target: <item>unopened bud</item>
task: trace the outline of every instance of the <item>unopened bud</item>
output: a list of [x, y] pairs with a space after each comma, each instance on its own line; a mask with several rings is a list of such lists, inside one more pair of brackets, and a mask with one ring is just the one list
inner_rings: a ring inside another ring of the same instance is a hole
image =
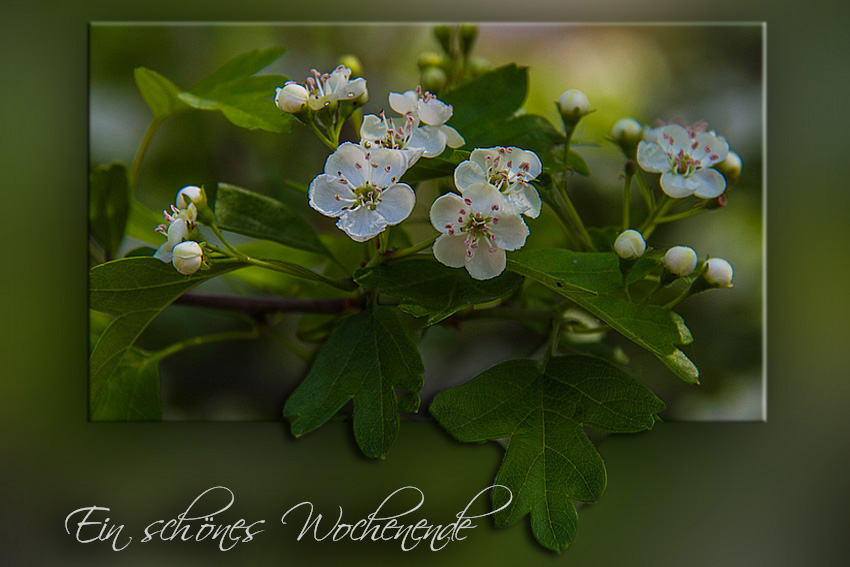
[[560, 111], [563, 116], [578, 119], [588, 113], [590, 104], [588, 98], [582, 91], [575, 89], [571, 89], [564, 92], [558, 100], [558, 104]]
[[742, 168], [742, 161], [739, 155], [735, 152], [729, 151], [726, 158], [721, 162], [713, 166], [724, 175], [728, 180], [737, 181]]
[[420, 54], [417, 64], [421, 72], [431, 67], [442, 67], [444, 63], [444, 60], [442, 56], [434, 52], [424, 52]]
[[616, 142], [620, 143], [637, 144], [642, 138], [642, 134], [643, 126], [637, 121], [631, 118], [622, 118], [613, 125], [611, 132], [611, 136]]
[[453, 32], [451, 26], [447, 25], [436, 25], [433, 30], [434, 35], [439, 42], [445, 53], [451, 54], [452, 50], [452, 38]]
[[203, 261], [203, 251], [197, 242], [191, 241], [186, 241], [175, 246], [172, 252], [172, 263], [175, 269], [182, 274], [187, 275], [191, 275], [198, 271]]
[[179, 191], [176, 198], [176, 206], [180, 209], [187, 209], [192, 202], [197, 206], [206, 203], [206, 197], [202, 188], [195, 186], [186, 186]]
[[276, 90], [275, 103], [279, 109], [287, 113], [296, 114], [302, 111], [306, 107], [309, 96], [308, 90], [300, 84], [293, 82], [289, 82], [283, 87], [278, 87]]
[[459, 35], [461, 52], [466, 56], [470, 53], [478, 35], [478, 27], [473, 24], [462, 24], [459, 28]]
[[614, 243], [614, 249], [618, 256], [623, 259], [636, 259], [643, 255], [646, 249], [646, 243], [640, 232], [633, 230], [626, 230], [618, 236]]
[[422, 72], [420, 78], [420, 84], [423, 90], [433, 93], [439, 93], [445, 86], [447, 82], [447, 74], [439, 67], [430, 67]]
[[696, 267], [698, 258], [696, 253], [692, 248], [684, 246], [676, 246], [669, 249], [663, 258], [662, 261], [667, 270], [679, 277], [684, 277], [690, 275]]
[[717, 287], [732, 287], [731, 283], [733, 275], [733, 270], [731, 265], [725, 260], [721, 258], [711, 258], [706, 263], [704, 275], [705, 280], [710, 284]]

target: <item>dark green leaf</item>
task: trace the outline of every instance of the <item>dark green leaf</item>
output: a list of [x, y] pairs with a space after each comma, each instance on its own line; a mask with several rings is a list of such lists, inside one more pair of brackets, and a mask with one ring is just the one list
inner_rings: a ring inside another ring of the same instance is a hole
[[430, 412], [445, 429], [461, 442], [475, 442], [510, 438], [505, 457], [494, 484], [509, 487], [513, 499], [503, 490], [493, 491], [493, 510], [507, 506], [494, 515], [496, 526], [502, 527], [514, 524], [530, 513], [533, 532], [540, 545], [560, 552], [575, 540], [577, 517], [572, 501], [595, 502], [604, 491], [607, 480], [603, 461], [582, 430], [582, 426], [591, 426], [603, 432], [635, 432], [652, 428], [655, 415], [666, 407], [651, 391], [609, 363], [586, 356], [559, 356], [544, 363], [527, 360], [511, 360], [493, 367], [461, 386], [439, 393], [430, 406]]
[[242, 266], [236, 262], [219, 262], [208, 271], [200, 271], [191, 276], [185, 276], [177, 272], [171, 265], [152, 258], [137, 258], [114, 260], [91, 269], [89, 283], [89, 308], [118, 315], [105, 330], [96, 344], [89, 361], [91, 411], [95, 409], [95, 401], [100, 399], [105, 389], [109, 389], [116, 369], [137, 338], [159, 312], [181, 295], [202, 282]]
[[90, 229], [93, 236], [103, 247], [108, 259], [115, 256], [122, 241], [129, 214], [129, 191], [126, 168], [117, 162], [106, 166], [99, 166], [90, 175], [89, 216]]
[[280, 201], [229, 184], [219, 183], [217, 187], [207, 188], [206, 192], [211, 205], [214, 209], [217, 224], [223, 229], [257, 238], [270, 240], [295, 248], [325, 255], [329, 254], [309, 225]]
[[626, 282], [630, 285], [642, 280], [652, 271], [660, 265], [660, 260], [657, 253], [647, 252], [639, 258], [638, 258], [628, 271], [626, 278]]
[[129, 215], [125, 230], [127, 236], [157, 246], [157, 247], [165, 241], [165, 237], [154, 230], [165, 221], [162, 212], [156, 212], [149, 209], [134, 199], [130, 204]]
[[376, 288], [386, 295], [399, 299], [401, 309], [415, 316], [428, 316], [428, 324], [435, 324], [466, 306], [487, 302], [510, 295], [522, 284], [523, 278], [516, 274], [506, 273], [486, 281], [473, 280], [465, 270], [449, 268], [430, 258], [412, 258], [394, 263], [384, 264], [360, 270], [355, 273], [355, 281], [368, 289]]
[[286, 51], [282, 47], [271, 47], [262, 50], [257, 49], [241, 54], [230, 60], [215, 72], [194, 86], [190, 92], [200, 95], [211, 92], [220, 87], [235, 80], [252, 75], [260, 71], [275, 61]]
[[182, 90], [169, 80], [158, 73], [144, 67], [139, 67], [134, 70], [135, 81], [145, 101], [151, 109], [156, 119], [163, 119], [174, 113], [190, 108], [179, 97]]
[[92, 396], [91, 407], [91, 419], [95, 421], [158, 421], [162, 419], [162, 411], [160, 397], [160, 378], [157, 360], [136, 348], [131, 348], [126, 353], [108, 381]]
[[156, 249], [149, 246], [142, 246], [133, 249], [129, 251], [123, 256], [124, 258], [137, 257], [152, 257], [156, 251]]
[[[411, 340], [391, 307], [371, 306], [362, 312], [346, 318], [322, 346], [308, 375], [286, 402], [284, 412], [285, 416], [294, 416], [291, 426], [292, 434], [299, 436], [314, 430], [332, 418], [343, 405], [353, 398], [353, 424], [356, 441], [364, 454], [370, 457], [383, 457], [389, 450], [398, 432], [399, 422], [396, 388], [415, 394], [423, 387], [423, 365], [416, 346]], [[404, 409], [409, 410], [412, 404], [404, 403]]]
[[508, 262], [508, 269], [540, 282], [568, 298], [631, 340], [654, 354], [681, 379], [689, 383], [698, 383], [698, 369], [675, 345], [692, 343], [692, 337], [680, 316], [659, 306], [635, 304], [606, 294], [624, 286], [618, 258], [615, 253], [579, 253], [558, 249], [541, 249], [511, 254]]
[[568, 166], [577, 173], [585, 176], [589, 176], [590, 172], [589, 167], [583, 157], [581, 156], [571, 149], [570, 149], [568, 157]]
[[484, 147], [477, 142], [477, 137], [482, 131], [486, 131], [490, 124], [510, 117], [525, 102], [528, 86], [528, 69], [510, 64], [484, 74], [454, 90], [440, 96], [443, 101], [453, 106], [453, 114], [448, 123], [459, 131], [466, 141], [466, 147]]

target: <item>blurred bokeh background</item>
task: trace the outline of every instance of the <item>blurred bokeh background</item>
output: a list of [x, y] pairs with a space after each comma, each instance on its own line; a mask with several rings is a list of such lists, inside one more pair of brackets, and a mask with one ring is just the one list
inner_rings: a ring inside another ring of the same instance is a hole
[[[620, 223], [623, 160], [617, 147], [606, 139], [614, 122], [627, 115], [653, 127], [660, 121], [708, 122], [744, 160], [743, 175], [729, 190], [726, 208], [673, 224], [663, 225], [649, 242], [660, 250], [685, 243], [701, 255], [727, 258], [735, 268], [734, 288], [696, 296], [679, 307], [696, 340], [684, 349], [702, 371], [702, 386], [684, 385], [650, 355], [612, 333], [605, 339], [623, 348], [637, 377], [646, 383], [669, 405], [662, 417], [668, 420], [757, 420], [763, 418], [763, 242], [762, 139], [764, 106], [762, 25], [582, 25], [482, 24], [474, 54], [493, 68], [513, 62], [530, 68], [529, 94], [523, 109], [560, 123], [554, 102], [569, 87], [585, 91], [596, 111], [581, 123], [572, 146], [588, 160], [592, 177], [573, 176], [570, 192], [589, 227]], [[371, 94], [363, 113], [389, 112], [387, 93], [408, 91], [420, 83], [419, 61], [425, 53], [441, 53], [431, 25], [377, 24], [353, 25], [141, 25], [97, 24], [90, 29], [90, 166], [118, 160], [129, 165], [151, 116], [133, 81], [133, 68], [147, 66], [187, 89], [231, 58], [248, 50], [280, 45], [288, 51], [264, 71], [303, 81], [313, 68], [329, 72], [344, 54], [359, 57]], [[194, 111], [171, 118], [157, 132], [143, 162], [136, 195], [154, 211], [168, 205], [179, 187], [224, 181], [283, 200], [321, 231], [341, 236], [330, 221], [309, 208], [303, 195], [287, 186], [287, 181], [306, 186], [322, 169], [328, 150], [300, 124], [284, 135], [239, 129], [216, 113]], [[284, 400], [306, 372], [305, 363], [272, 340], [202, 347], [162, 361], [163, 416], [168, 420], [278, 420]], [[486, 321], [467, 321], [460, 330], [446, 324], [419, 334], [427, 373], [422, 395], [426, 405], [437, 391], [462, 383], [501, 360], [538, 355], [547, 338], [526, 332], [518, 323]], [[140, 345], [157, 349], [186, 337], [245, 325], [232, 317], [180, 306], [167, 309], [143, 335]], [[434, 187], [420, 187], [417, 210], [406, 223], [415, 243], [433, 234], [426, 213], [436, 194]], [[529, 223], [533, 234], [526, 246], [560, 245], [560, 227], [550, 212]], [[241, 284], [237, 275], [203, 285], [207, 292], [257, 294]], [[276, 327], [293, 341], [299, 317], [290, 315]], [[641, 219], [644, 213], [635, 188], [632, 218]], [[125, 250], [141, 243], [127, 240]]]
[[[10, 79], [0, 94], [6, 129], [1, 141], [6, 210], [16, 212], [1, 228], [15, 263], [2, 269], [2, 348], [0, 478], [5, 503], [0, 514], [0, 557], [10, 565], [174, 565], [315, 563], [445, 565], [717, 566], [754, 567], [842, 565], [846, 560], [846, 516], [850, 462], [847, 362], [842, 346], [848, 341], [846, 286], [850, 273], [841, 253], [850, 201], [840, 157], [850, 118], [845, 110], [846, 60], [850, 38], [834, 2], [815, 0], [806, 4], [727, 0], [701, 3], [531, 0], [521, 3], [439, 1], [409, 4], [401, 14], [396, 1], [328, 4], [326, 11], [311, 3], [207, 2], [204, 7], [165, 0], [119, 4], [104, 0], [71, 3], [37, 0], [9, 3], [0, 25], [0, 60]], [[423, 516], [441, 522], [494, 477], [502, 451], [494, 444], [459, 446], [429, 424], [405, 424], [386, 462], [367, 461], [356, 454], [347, 424], [336, 424], [295, 442], [281, 423], [98, 424], [87, 421], [87, 226], [89, 22], [174, 20], [313, 21], [322, 16], [339, 21], [398, 20], [611, 21], [735, 20], [768, 22], [769, 221], [768, 242], [768, 423], [664, 423], [648, 434], [607, 438], [599, 445], [610, 479], [602, 501], [579, 511], [579, 540], [560, 557], [537, 549], [524, 525], [498, 531], [485, 522], [468, 539], [440, 552], [403, 552], [382, 544], [306, 546], [276, 523], [279, 513], [306, 498], [324, 510], [361, 514], [398, 487], [414, 483], [427, 494]], [[72, 509], [95, 504], [112, 507], [111, 517], [136, 533], [149, 522], [178, 515], [203, 489], [225, 484], [237, 494], [236, 508], [231, 518], [266, 519], [270, 532], [226, 554], [198, 545], [136, 544], [122, 552], [72, 542], [61, 524]], [[38, 229], [29, 213], [38, 210]]]

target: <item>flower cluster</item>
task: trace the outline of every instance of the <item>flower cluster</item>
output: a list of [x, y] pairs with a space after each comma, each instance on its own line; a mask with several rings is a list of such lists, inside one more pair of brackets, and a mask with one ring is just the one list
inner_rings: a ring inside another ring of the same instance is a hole
[[155, 253], [153, 257], [166, 263], [170, 263], [182, 274], [191, 275], [201, 268], [203, 261], [203, 251], [200, 245], [191, 239], [196, 233], [196, 223], [198, 219], [198, 205], [206, 207], [206, 199], [202, 189], [195, 186], [186, 186], [179, 191], [175, 201], [175, 205], [171, 205], [171, 212], [163, 211], [164, 217], [167, 224], [161, 224], [154, 230], [166, 236], [166, 240]]
[[382, 112], [378, 115], [366, 115], [360, 128], [361, 142], [368, 147], [373, 145], [406, 151], [411, 166], [422, 156], [435, 157], [443, 153], [446, 147], [459, 148], [465, 143], [463, 137], [453, 128], [445, 124], [452, 116], [453, 108], [439, 100], [432, 94], [417, 87], [416, 89], [402, 93], [389, 93], [389, 103], [392, 109], [403, 116], [397, 119], [389, 118]]
[[543, 172], [541, 162], [535, 153], [513, 147], [496, 147], [486, 149], [476, 149], [470, 154], [470, 159], [459, 164], [454, 173], [455, 184], [462, 193], [475, 184], [486, 183], [497, 189], [506, 199], [508, 203], [516, 213], [535, 218], [539, 215], [541, 208], [541, 198], [530, 182]]
[[351, 70], [344, 66], [340, 65], [331, 73], [320, 73], [314, 69], [312, 77], [308, 77], [302, 85], [290, 80], [283, 86], [276, 89], [275, 104], [284, 112], [295, 114], [301, 112], [306, 108], [315, 111], [332, 106], [341, 101], [350, 101], [360, 105], [368, 101], [368, 92], [365, 79], [361, 78], [350, 80]]

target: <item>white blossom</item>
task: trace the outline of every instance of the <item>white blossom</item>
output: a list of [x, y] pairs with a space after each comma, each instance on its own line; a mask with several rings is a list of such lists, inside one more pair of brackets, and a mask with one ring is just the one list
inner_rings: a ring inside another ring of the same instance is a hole
[[206, 202], [206, 198], [202, 188], [195, 186], [184, 186], [178, 193], [176, 199], [176, 206], [180, 209], [187, 209], [192, 204]]
[[624, 259], [633, 259], [638, 258], [644, 254], [646, 247], [646, 243], [640, 232], [633, 230], [626, 230], [618, 236], [614, 243], [614, 249], [618, 256]]
[[704, 277], [707, 282], [717, 287], [731, 287], [731, 283], [733, 275], [733, 270], [729, 262], [721, 258], [711, 258], [706, 263]]
[[186, 241], [175, 246], [173, 250], [172, 260], [172, 264], [177, 271], [185, 275], [191, 275], [198, 271], [203, 261], [203, 253], [202, 249], [198, 243], [193, 241]]
[[529, 233], [528, 229], [521, 217], [508, 207], [505, 199], [496, 188], [487, 183], [478, 183], [468, 187], [462, 196], [452, 193], [445, 194], [435, 200], [430, 211], [430, 219], [433, 226], [442, 233], [434, 243], [433, 252], [436, 259], [445, 265], [456, 268], [465, 267], [472, 277], [479, 280], [486, 280], [497, 276], [504, 271], [506, 264], [506, 250], [515, 250], [523, 246]]
[[696, 252], [691, 247], [681, 246], [676, 246], [669, 249], [662, 259], [664, 266], [673, 274], [679, 277], [684, 277], [690, 275], [695, 269], [698, 259]]
[[[418, 134], [421, 129], [416, 124], [416, 120], [412, 115], [408, 115], [395, 121], [382, 113], [378, 115], [364, 115], [360, 130], [361, 144], [368, 149], [375, 145], [386, 148], [402, 151], [406, 155], [409, 167], [416, 163], [421, 156], [425, 154], [427, 144]], [[440, 150], [436, 155], [443, 152]]]
[[363, 242], [379, 234], [388, 226], [398, 224], [408, 217], [415, 203], [415, 197], [411, 187], [398, 181], [408, 167], [407, 158], [401, 151], [377, 147], [369, 149], [346, 141], [328, 158], [325, 165], [325, 173], [318, 176], [311, 182], [308, 193], [310, 206], [327, 216], [338, 218], [336, 225], [355, 241]]
[[643, 169], [650, 172], [661, 173], [661, 188], [669, 197], [682, 198], [693, 195], [705, 199], [717, 197], [725, 191], [726, 179], [717, 171], [711, 167], [724, 160], [729, 152], [728, 145], [724, 139], [713, 134], [695, 129], [689, 130], [679, 124], [672, 124], [655, 129], [649, 135], [651, 142], [643, 141], [638, 145], [637, 160]]
[[[173, 248], [188, 238], [189, 232], [194, 228], [197, 217], [197, 209], [193, 203], [189, 203], [186, 208], [178, 208], [173, 205], [171, 207], [171, 213], [163, 211], [164, 216], [167, 224], [161, 224], [155, 230], [166, 236], [167, 240], [158, 249], [155, 253], [154, 257], [166, 263], [171, 262]], [[182, 197], [178, 195], [178, 203]]]
[[514, 147], [495, 147], [486, 149], [476, 149], [470, 154], [470, 159], [459, 164], [454, 173], [455, 184], [463, 195], [469, 187], [482, 182], [489, 183], [505, 196], [508, 203], [516, 213], [535, 218], [540, 214], [541, 200], [537, 191], [529, 182], [534, 179], [542, 172], [542, 165], [537, 155], [533, 152]]
[[351, 70], [341, 64], [333, 72], [321, 74], [313, 68], [312, 75], [301, 85], [289, 80], [284, 86], [276, 89], [275, 103], [281, 110], [291, 113], [301, 112], [305, 103], [312, 110], [316, 111], [346, 100], [362, 104], [368, 101], [368, 92], [365, 78], [350, 79]]
[[445, 124], [451, 117], [453, 113], [453, 108], [439, 100], [432, 93], [418, 89], [407, 91], [403, 93], [389, 93], [389, 102], [392, 109], [404, 116], [413, 118], [413, 130], [407, 147], [414, 148], [423, 148], [425, 157], [434, 157], [439, 155], [444, 151], [446, 146], [453, 148], [461, 147], [465, 142], [462, 136], [453, 128]]

